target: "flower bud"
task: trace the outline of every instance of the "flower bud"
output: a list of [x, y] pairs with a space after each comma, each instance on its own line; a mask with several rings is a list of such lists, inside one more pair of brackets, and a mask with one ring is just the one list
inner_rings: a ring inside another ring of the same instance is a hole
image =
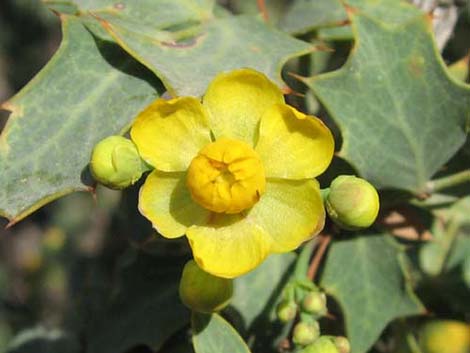
[[208, 313], [221, 310], [229, 304], [233, 293], [233, 281], [229, 279], [217, 277], [211, 274], [207, 273], [200, 269], [194, 260], [189, 260], [184, 267], [179, 288], [179, 297], [186, 306], [194, 311]]
[[348, 175], [341, 175], [334, 179], [330, 186], [330, 190], [326, 198], [325, 205], [330, 218], [338, 225], [342, 228], [349, 230], [355, 230], [368, 227], [375, 221], [379, 210], [379, 198], [376, 189], [370, 183], [363, 179]]
[[302, 309], [306, 312], [314, 315], [320, 317], [327, 313], [326, 300], [326, 296], [324, 293], [316, 291], [310, 291], [304, 298], [302, 302]]
[[132, 141], [121, 136], [109, 136], [98, 143], [93, 149], [90, 164], [90, 169], [93, 176], [97, 181], [113, 189], [123, 189], [135, 183], [146, 169], [145, 163], [141, 159], [137, 149]]
[[419, 338], [419, 343], [423, 353], [468, 353], [470, 350], [470, 325], [459, 321], [443, 320], [435, 320], [437, 321], [432, 321], [424, 325], [420, 331]]
[[333, 342], [337, 348], [339, 353], [350, 353], [351, 349], [349, 340], [346, 337], [342, 336], [338, 336], [333, 339]]
[[340, 353], [338, 349], [332, 341], [332, 340], [325, 336], [321, 336], [323, 337], [320, 337], [311, 344], [306, 347], [302, 352], [303, 353]]
[[293, 332], [293, 342], [298, 345], [305, 346], [310, 344], [318, 338], [320, 334], [320, 330], [318, 322], [315, 321], [311, 323], [304, 322], [300, 322], [295, 325]]
[[294, 301], [284, 300], [277, 305], [276, 312], [278, 318], [281, 322], [286, 323], [294, 319], [296, 315], [297, 311], [297, 305]]

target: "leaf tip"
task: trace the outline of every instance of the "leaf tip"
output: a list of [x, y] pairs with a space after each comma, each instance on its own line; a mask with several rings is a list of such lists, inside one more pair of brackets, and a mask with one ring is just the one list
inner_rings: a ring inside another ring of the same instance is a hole
[[[0, 110], [10, 111], [10, 117], [7, 119], [10, 119], [14, 117], [19, 117], [23, 116], [23, 110], [21, 106], [14, 105], [14, 104], [9, 101], [7, 101], [0, 105]], [[7, 141], [7, 128], [4, 128], [2, 132], [0, 134], [0, 152], [4, 154], [8, 153], [10, 147]]]
[[23, 115], [23, 111], [22, 107], [14, 104], [10, 101], [6, 101], [0, 105], [0, 109], [8, 111], [10, 111], [14, 116], [19, 117]]
[[114, 31], [111, 24], [107, 21], [101, 17], [96, 14], [95, 12], [91, 11], [89, 11], [89, 14], [100, 23], [100, 25], [107, 31], [111, 33], [109, 34], [114, 34]]
[[92, 197], [95, 206], [96, 206], [98, 201], [97, 199], [96, 184], [93, 186], [87, 186], [85, 190], [85, 191], [90, 193]]
[[340, 0], [347, 14], [348, 18], [350, 18], [358, 13], [359, 11], [358, 9], [348, 4], [347, 1], [343, 0]]
[[305, 84], [307, 84], [309, 80], [309, 77], [302, 76], [293, 72], [288, 72], [288, 75]]
[[324, 43], [320, 43], [312, 47], [312, 52], [334, 52], [335, 50], [331, 47]]
[[10, 220], [9, 221], [7, 225], [6, 225], [4, 229], [7, 230], [17, 223], [18, 223], [19, 220], [14, 218]]

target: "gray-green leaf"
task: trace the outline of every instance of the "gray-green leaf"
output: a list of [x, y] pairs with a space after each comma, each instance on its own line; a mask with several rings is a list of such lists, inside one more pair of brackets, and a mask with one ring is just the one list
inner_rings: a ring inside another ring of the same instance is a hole
[[209, 314], [193, 313], [192, 318], [193, 342], [195, 353], [250, 353], [250, 351], [243, 340], [238, 334], [236, 330], [226, 321], [222, 317], [217, 314]]
[[346, 332], [352, 346], [352, 353], [365, 353], [377, 339], [387, 324], [395, 318], [423, 313], [423, 307], [415, 296], [406, 280], [403, 263], [404, 252], [390, 236], [381, 234], [365, 234], [352, 239], [333, 242], [329, 251], [320, 285], [339, 302], [345, 317]]
[[391, 25], [381, 20], [359, 12], [351, 15], [356, 40], [356, 44], [347, 62], [340, 70], [305, 80], [339, 125], [342, 133], [343, 143], [340, 155], [353, 164], [361, 175], [380, 187], [391, 187], [420, 192], [428, 180], [465, 142], [470, 114], [470, 90], [468, 86], [451, 79], [435, 45], [429, 20], [426, 16], [413, 17], [408, 23]]
[[3, 108], [12, 112], [0, 139], [0, 213], [14, 222], [23, 218], [41, 206], [67, 193], [88, 190], [81, 177], [86, 169], [93, 146], [104, 137], [125, 131], [135, 115], [159, 95], [160, 83], [143, 67], [113, 43], [102, 40], [91, 33], [75, 17], [63, 16], [63, 41], [61, 47], [44, 69], [20, 92], [4, 104]]

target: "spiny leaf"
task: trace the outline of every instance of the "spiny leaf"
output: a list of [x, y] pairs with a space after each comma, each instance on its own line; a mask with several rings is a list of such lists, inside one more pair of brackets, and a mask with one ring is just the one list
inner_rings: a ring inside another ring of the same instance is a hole
[[422, 313], [423, 307], [412, 292], [409, 285], [406, 281], [403, 266], [404, 255], [403, 251], [388, 235], [378, 234], [365, 234], [350, 240], [332, 242], [326, 262], [320, 285], [339, 302], [345, 317], [346, 332], [352, 346], [352, 353], [365, 353], [377, 339], [385, 326], [395, 318]]
[[67, 5], [69, 9], [74, 8], [76, 14], [82, 14], [90, 11], [102, 14], [107, 14], [140, 22], [151, 24], [156, 28], [161, 28], [179, 23], [210, 17], [214, 4], [214, 0], [125, 0], [118, 1], [112, 0], [41, 0], [45, 5], [59, 12]]
[[5, 128], [0, 137], [0, 213], [15, 223], [48, 202], [69, 192], [89, 189], [80, 178], [88, 164], [92, 147], [104, 137], [124, 131], [136, 114], [158, 96], [159, 82], [148, 75], [148, 71], [113, 43], [103, 41], [89, 32], [75, 17], [62, 16], [63, 40], [60, 48], [49, 63], [25, 88], [2, 106], [12, 112]]
[[429, 179], [459, 148], [465, 142], [467, 125], [470, 118], [470, 88], [451, 79], [435, 46], [429, 19], [424, 16], [414, 17], [407, 24], [393, 25], [385, 24], [381, 21], [359, 12], [351, 15], [356, 39], [356, 44], [346, 64], [340, 70], [304, 80], [327, 108], [342, 131], [343, 143], [340, 155], [354, 165], [360, 174], [379, 187], [394, 187], [420, 192]]
[[292, 34], [300, 34], [308, 32], [318, 28], [336, 26], [347, 20], [346, 12], [340, 0], [300, 0], [298, 1], [294, 1], [288, 8], [284, 15], [279, 22], [279, 27], [283, 30]]
[[206, 315], [208, 314], [193, 313], [192, 318], [193, 342], [195, 353], [250, 353], [250, 351], [243, 340], [232, 326], [220, 316], [217, 314]]
[[[346, 1], [338, 0], [298, 0], [292, 2], [279, 22], [280, 28], [292, 34], [302, 34], [316, 29], [320, 30], [319, 37], [332, 36], [351, 39], [351, 33], [350, 28], [345, 26], [348, 21], [347, 14], [344, 7]], [[408, 21], [412, 18], [421, 14], [419, 10], [404, 0], [347, 0], [347, 6], [357, 11], [375, 17], [381, 18], [385, 22], [392, 24], [404, 23]]]
[[373, 0], [342, 0], [342, 1], [350, 11], [357, 11], [368, 16], [381, 19], [379, 20], [384, 23], [392, 25], [398, 25], [407, 23], [412, 19], [418, 16], [422, 16], [422, 12], [416, 7], [412, 5], [406, 0], [379, 0], [381, 1]]
[[156, 74], [162, 81], [167, 89], [174, 95], [184, 95], [201, 96], [214, 76], [220, 72], [245, 67], [249, 67], [264, 73], [281, 86], [283, 82], [280, 75], [283, 64], [290, 58], [312, 51], [311, 45], [293, 38], [266, 25], [260, 20], [247, 16], [230, 17], [210, 20], [198, 25], [188, 27], [183, 30], [163, 33], [173, 37], [173, 41], [163, 37], [148, 36], [146, 29], [134, 30], [127, 26], [123, 26], [118, 19], [109, 16], [101, 19], [102, 24], [122, 47]]

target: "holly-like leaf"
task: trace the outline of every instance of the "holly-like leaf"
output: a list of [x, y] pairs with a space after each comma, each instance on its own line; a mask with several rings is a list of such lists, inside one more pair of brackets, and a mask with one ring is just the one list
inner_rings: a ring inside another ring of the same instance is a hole
[[393, 26], [361, 12], [351, 13], [350, 15], [355, 34], [356, 44], [346, 64], [340, 70], [305, 80], [336, 121], [342, 131], [343, 143], [340, 155], [355, 166], [360, 174], [379, 187], [391, 187], [420, 192], [429, 179], [464, 143], [470, 117], [470, 88], [450, 78], [434, 42], [430, 20], [424, 15], [412, 18], [409, 22]]
[[201, 96], [205, 91], [209, 83], [218, 73], [244, 67], [249, 67], [264, 73], [270, 78], [281, 86], [284, 84], [281, 78], [281, 69], [284, 63], [290, 58], [311, 52], [312, 48], [310, 44], [296, 39], [267, 25], [260, 20], [249, 16], [226, 17], [219, 19], [213, 19], [181, 30], [150, 35], [151, 29], [140, 27], [136, 30], [128, 26], [117, 18], [108, 17], [100, 17], [102, 24], [121, 46], [158, 76], [172, 95], [182, 95]]
[[403, 266], [404, 256], [403, 250], [393, 240], [389, 235], [372, 234], [359, 236], [350, 240], [336, 241], [331, 245], [320, 284], [325, 290], [339, 302], [344, 314], [347, 335], [351, 342], [352, 348], [352, 353], [365, 353], [377, 339], [385, 326], [395, 318], [422, 313], [423, 307], [410, 289]]
[[124, 258], [120, 273], [118, 287], [114, 288], [113, 295], [100, 312], [90, 312], [91, 320], [86, 323], [87, 353], [108, 353], [125, 352], [134, 347], [141, 345], [146, 345], [157, 351], [169, 337], [189, 322], [189, 312], [179, 300], [178, 291], [178, 286], [183, 264], [181, 259], [159, 256], [152, 256], [142, 253], [128, 253], [129, 258]]
[[[348, 22], [348, 18], [344, 6], [344, 1], [336, 0], [296, 0], [291, 3], [284, 12], [284, 14], [279, 21], [280, 28], [292, 34], [300, 34], [319, 29], [319, 37], [325, 38], [325, 34], [331, 39], [351, 39], [351, 33], [350, 28], [345, 26]], [[413, 17], [422, 14], [419, 10], [404, 0], [349, 0], [346, 5], [374, 17], [379, 17], [384, 21], [391, 24], [405, 23]]]
[[68, 10], [74, 8], [76, 14], [82, 14], [88, 11], [95, 13], [106, 14], [118, 17], [122, 19], [128, 19], [136, 23], [143, 22], [150, 24], [156, 28], [162, 28], [185, 22], [200, 20], [206, 18], [211, 17], [214, 0], [124, 0], [119, 1], [111, 0], [42, 0], [43, 3], [50, 8], [60, 12], [64, 9], [64, 6], [68, 6]]
[[18, 221], [49, 201], [73, 191], [88, 190], [81, 177], [87, 166], [93, 146], [104, 137], [123, 132], [136, 114], [158, 96], [157, 90], [161, 88], [160, 83], [142, 66], [130, 57], [115, 44], [102, 40], [91, 33], [74, 17], [62, 16], [63, 42], [53, 58], [31, 82], [9, 101], [3, 104], [3, 108], [12, 111], [0, 139], [0, 214], [6, 216], [13, 222]]
[[340, 0], [298, 0], [292, 2], [283, 16], [280, 20], [279, 27], [285, 31], [294, 34], [302, 34], [313, 30], [317, 28], [333, 26], [339, 25], [347, 20], [346, 12]]
[[192, 317], [193, 343], [195, 353], [250, 353], [250, 350], [234, 328], [218, 314], [207, 314], [193, 313]]
[[375, 0], [341, 0], [345, 6], [350, 8], [350, 11], [358, 11], [369, 16], [380, 19], [384, 23], [395, 25], [404, 24], [408, 22], [413, 18], [424, 14], [418, 8], [412, 5], [406, 0], [383, 0], [379, 1]]

